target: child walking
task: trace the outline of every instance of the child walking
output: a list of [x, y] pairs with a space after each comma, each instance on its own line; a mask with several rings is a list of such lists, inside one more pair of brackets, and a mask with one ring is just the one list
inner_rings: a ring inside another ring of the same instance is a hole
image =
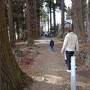
[[50, 43], [49, 45], [52, 51], [55, 49], [53, 49], [54, 47], [54, 39], [53, 41], [51, 38]]

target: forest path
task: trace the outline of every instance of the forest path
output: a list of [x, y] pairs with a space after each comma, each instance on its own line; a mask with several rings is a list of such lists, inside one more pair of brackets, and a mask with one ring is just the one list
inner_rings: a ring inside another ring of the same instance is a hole
[[[35, 57], [35, 61], [33, 65], [27, 68], [25, 71], [28, 75], [34, 79], [34, 80], [31, 90], [70, 90], [70, 73], [66, 72], [67, 68], [64, 60], [64, 56], [60, 53], [61, 47], [61, 43], [59, 41], [55, 40], [55, 44], [54, 51], [51, 51], [48, 44], [49, 44], [50, 39], [45, 39], [37, 41], [39, 48], [37, 49], [39, 52], [39, 54]], [[80, 74], [77, 74], [77, 90], [90, 90], [89, 87], [90, 89], [90, 80], [87, 80], [89, 79], [85, 77], [80, 75]], [[78, 73], [78, 69], [77, 72]]]

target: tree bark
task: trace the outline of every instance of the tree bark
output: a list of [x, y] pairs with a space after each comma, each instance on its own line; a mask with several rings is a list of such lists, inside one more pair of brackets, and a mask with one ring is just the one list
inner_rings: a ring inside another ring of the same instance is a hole
[[86, 35], [85, 31], [84, 18], [83, 19], [84, 15], [83, 17], [84, 13], [83, 15], [83, 10], [82, 6], [83, 8], [82, 4], [82, 0], [72, 0], [72, 14], [74, 27], [75, 31], [77, 34], [79, 39], [82, 43], [85, 42], [86, 42]]
[[36, 15], [37, 13], [36, 18], [36, 38], [37, 40], [40, 36], [40, 0], [38, 1], [36, 0]]
[[53, 16], [54, 28], [54, 37], [56, 34], [56, 17], [55, 8], [55, 4], [53, 4]]
[[61, 0], [61, 36], [63, 39], [64, 35], [64, 16], [65, 18], [64, 13], [64, 9], [65, 11], [64, 6], [64, 0]]
[[35, 22], [34, 11], [33, 0], [26, 0], [26, 7], [27, 5], [26, 14], [26, 22], [27, 30], [28, 34], [27, 32], [28, 36], [28, 45], [32, 45], [34, 42], [33, 37], [33, 33], [35, 26]]
[[17, 63], [16, 63], [14, 55], [13, 55], [11, 50], [9, 41], [8, 36], [8, 32], [6, 23], [5, 10], [5, 5], [4, 0], [0, 0], [0, 90], [22, 90], [21, 81], [22, 83], [21, 76], [22, 78], [21, 73], [22, 73]]
[[50, 13], [50, 30], [52, 26], [52, 15], [51, 4], [51, 0], [50, 1], [50, 7], [49, 5]]
[[87, 37], [88, 35], [87, 40], [88, 41], [90, 42], [90, 0], [88, 1], [87, 14]]

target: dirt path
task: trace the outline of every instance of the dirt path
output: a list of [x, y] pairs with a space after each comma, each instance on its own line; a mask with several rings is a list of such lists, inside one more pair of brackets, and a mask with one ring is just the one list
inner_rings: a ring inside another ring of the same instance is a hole
[[[38, 50], [40, 54], [38, 54], [38, 55], [35, 59], [35, 60], [34, 64], [26, 69], [25, 70], [25, 71], [28, 75], [34, 79], [33, 86], [32, 84], [32, 89], [30, 90], [70, 90], [70, 73], [66, 72], [67, 68], [64, 61], [63, 54], [62, 56], [60, 52], [60, 48], [61, 48], [59, 44], [55, 45], [54, 52], [50, 51], [50, 50], [47, 44], [48, 42], [47, 40], [46, 43], [43, 44], [43, 43], [39, 45], [39, 46]], [[77, 90], [90, 90], [89, 87], [90, 89], [90, 80], [87, 80], [89, 79], [78, 74], [77, 75]]]

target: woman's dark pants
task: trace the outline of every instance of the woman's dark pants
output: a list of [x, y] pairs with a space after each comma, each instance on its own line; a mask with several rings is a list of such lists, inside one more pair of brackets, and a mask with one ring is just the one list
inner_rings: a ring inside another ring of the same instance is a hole
[[66, 51], [66, 55], [67, 61], [68, 70], [71, 70], [71, 58], [74, 54], [74, 51]]

